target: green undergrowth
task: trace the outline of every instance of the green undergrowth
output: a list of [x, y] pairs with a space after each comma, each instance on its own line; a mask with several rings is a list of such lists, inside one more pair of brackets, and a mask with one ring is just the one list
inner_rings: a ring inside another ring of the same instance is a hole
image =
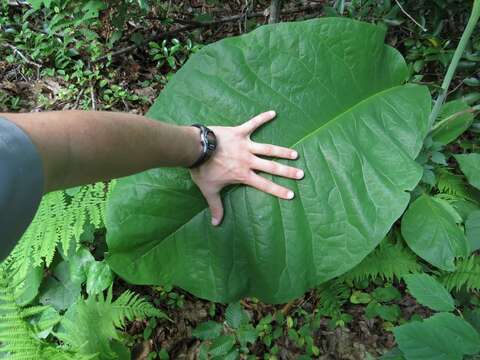
[[[172, 359], [191, 351], [200, 359], [278, 359], [283, 357], [311, 359], [326, 355], [341, 358], [357, 351], [367, 358], [421, 359], [415, 349], [421, 344], [430, 358], [462, 359], [480, 352], [479, 330], [480, 250], [480, 192], [477, 179], [457, 155], [479, 154], [480, 150], [478, 112], [475, 108], [480, 100], [478, 73], [480, 57], [480, 36], [477, 30], [469, 41], [454, 78], [446, 107], [440, 119], [453, 118], [427, 139], [417, 162], [423, 169], [422, 180], [412, 194], [410, 226], [416, 226], [418, 208], [428, 205], [438, 213], [450, 237], [438, 239], [437, 249], [449, 254], [450, 238], [467, 243], [467, 250], [450, 253], [451, 262], [435, 258], [429, 250], [416, 244], [402, 219], [395, 223], [386, 238], [366, 257], [348, 272], [313, 289], [300, 298], [287, 304], [271, 306], [251, 298], [225, 305], [201, 300], [169, 284], [159, 287], [129, 285], [115, 275], [105, 260], [105, 207], [112, 184], [99, 183], [45, 195], [34, 221], [10, 256], [0, 267], [0, 359], [127, 359], [139, 349], [148, 353], [147, 359]], [[115, 49], [147, 40], [144, 29], [153, 24], [157, 14], [164, 27], [173, 24], [176, 7], [169, 9], [168, 2], [119, 2], [119, 13], [106, 11], [103, 1], [34, 1], [31, 6], [12, 7], [3, 2], [0, 6], [0, 43], [12, 46], [0, 46], [0, 110], [13, 111], [37, 108], [45, 110], [63, 108], [129, 110], [144, 112], [158, 92], [191, 54], [199, 50], [197, 32], [162, 41], [148, 41], [126, 66], [152, 69], [147, 77], [140, 71], [124, 84], [125, 68], [116, 58], [97, 60]], [[388, 42], [402, 52], [408, 63], [410, 81], [428, 85], [435, 98], [469, 16], [472, 1], [400, 1], [404, 11], [394, 1], [331, 1], [325, 12], [332, 16], [344, 16], [388, 26]], [[391, 340], [352, 345], [347, 334], [359, 338], [367, 322], [373, 334]], [[49, 85], [53, 90], [23, 93], [14, 86], [25, 80]], [[451, 128], [454, 120], [462, 119], [465, 129]], [[338, 339], [345, 341], [345, 350], [333, 348]], [[153, 88], [153, 96], [139, 89]], [[188, 344], [181, 351], [176, 344]], [[414, 23], [403, 11], [419, 22]], [[208, 1], [211, 6], [223, 6]]]

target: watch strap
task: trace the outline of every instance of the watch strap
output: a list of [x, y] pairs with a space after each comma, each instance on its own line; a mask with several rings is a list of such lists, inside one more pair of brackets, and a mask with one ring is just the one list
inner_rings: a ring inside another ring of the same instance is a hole
[[208, 160], [216, 149], [216, 139], [215, 135], [212, 130], [205, 126], [201, 124], [192, 124], [191, 126], [198, 128], [200, 131], [200, 139], [202, 147], [202, 152], [201, 154], [194, 164], [189, 167], [190, 169], [195, 168], [201, 165]]

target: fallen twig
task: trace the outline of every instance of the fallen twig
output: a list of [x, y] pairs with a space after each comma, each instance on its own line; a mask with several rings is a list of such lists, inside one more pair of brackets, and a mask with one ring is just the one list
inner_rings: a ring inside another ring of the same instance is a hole
[[74, 105], [72, 109], [72, 110], [76, 110], [78, 107], [82, 96], [85, 90], [85, 88], [82, 88], [79, 93], [77, 97]]
[[280, 21], [281, 10], [282, 6], [282, 0], [272, 0], [271, 4], [269, 8], [269, 22], [270, 24], [277, 23]]
[[8, 1], [8, 6], [14, 7], [18, 7], [27, 6], [30, 8], [31, 8], [31, 6], [27, 1], [9, 0]]
[[398, 0], [395, 0], [401, 11], [412, 21], [425, 32], [427, 31], [427, 29], [417, 22], [409, 13], [405, 11], [403, 7]]
[[[264, 17], [266, 16], [265, 12], [254, 12], [252, 13], [244, 14], [226, 17], [217, 20], [206, 22], [188, 21], [189, 25], [184, 26], [177, 29], [168, 31], [155, 36], [151, 37], [139, 44], [135, 44], [112, 52], [97, 59], [96, 62], [103, 61], [132, 51], [139, 47], [143, 47], [149, 42], [153, 41], [157, 42], [164, 39], [169, 38], [183, 32], [199, 28], [211, 26], [236, 21], [245, 18], [253, 18]], [[297, 13], [309, 10], [318, 10], [323, 8], [323, 4], [314, 4], [283, 11], [280, 14], [285, 15]]]
[[90, 87], [91, 95], [91, 103], [92, 111], [94, 111], [96, 110], [96, 106], [95, 91], [93, 86], [92, 83]]
[[111, 57], [115, 57], [132, 51], [136, 49], [137, 47], [142, 46], [151, 41], [157, 41], [174, 36], [175, 35], [184, 31], [192, 30], [198, 27], [197, 25], [188, 25], [174, 30], [168, 31], [157, 36], [153, 37], [139, 45], [135, 44], [112, 52], [106, 55], [102, 56], [96, 60], [98, 62], [103, 61]]
[[10, 48], [13, 52], [25, 61], [26, 63], [36, 67], [39, 69], [43, 66], [42, 65], [33, 61], [28, 59], [18, 48], [8, 43], [2, 43], [4, 44], [0, 44], [4, 47]]
[[297, 301], [296, 299], [294, 300], [293, 300], [284, 305], [280, 311], [283, 314], [281, 315], [287, 316], [289, 313], [292, 307], [294, 307], [294, 306]]
[[314, 295], [315, 292], [310, 292], [309, 296], [305, 295], [302, 299], [295, 299], [284, 305], [280, 311], [283, 316], [287, 316], [290, 312], [291, 313], [293, 308], [297, 309], [298, 308], [302, 307], [305, 303], [311, 300]]

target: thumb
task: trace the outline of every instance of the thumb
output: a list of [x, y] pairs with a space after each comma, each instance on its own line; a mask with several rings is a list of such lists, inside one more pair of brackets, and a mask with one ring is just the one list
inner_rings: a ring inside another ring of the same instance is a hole
[[211, 223], [212, 221], [212, 225], [216, 226], [220, 224], [223, 218], [224, 211], [222, 201], [219, 193], [215, 193], [206, 197], [206, 200], [209, 206], [211, 212], [212, 218]]

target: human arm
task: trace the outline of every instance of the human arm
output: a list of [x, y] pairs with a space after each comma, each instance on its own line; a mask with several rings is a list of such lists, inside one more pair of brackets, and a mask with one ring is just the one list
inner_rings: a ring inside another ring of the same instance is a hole
[[[141, 116], [123, 113], [101, 112], [64, 111], [54, 112], [19, 114], [0, 114], [17, 125], [27, 133], [38, 149], [43, 163], [45, 192], [121, 177], [156, 167], [169, 166], [178, 166], [187, 167], [195, 162], [200, 154], [199, 130], [193, 127], [179, 126], [151, 120]], [[274, 112], [264, 113], [237, 127], [211, 127], [217, 136], [218, 147], [212, 158], [203, 165], [191, 171], [192, 177], [206, 198], [212, 213], [212, 222], [215, 226], [221, 222], [223, 215], [220, 192], [223, 187], [229, 184], [242, 183], [259, 189], [285, 199], [293, 198], [293, 192], [258, 175], [258, 171], [296, 179], [303, 177], [301, 170], [258, 157], [262, 155], [291, 159], [297, 158], [297, 154], [292, 150], [272, 145], [254, 143], [249, 136], [260, 126], [274, 118]]]
[[183, 127], [150, 120], [145, 117], [126, 113], [106, 112], [61, 111], [55, 112], [4, 114], [0, 115], [15, 123], [27, 133], [40, 152], [44, 170], [44, 190], [47, 192], [125, 176], [155, 167], [168, 166], [187, 166], [193, 163], [200, 152], [200, 144], [195, 134], [197, 130], [191, 127]]

